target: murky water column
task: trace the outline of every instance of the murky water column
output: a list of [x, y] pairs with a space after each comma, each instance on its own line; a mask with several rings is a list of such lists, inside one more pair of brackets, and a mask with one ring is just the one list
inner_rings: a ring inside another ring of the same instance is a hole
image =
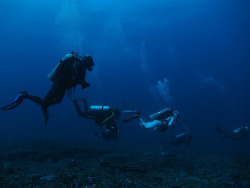
[[163, 81], [158, 81], [156, 87], [160, 96], [168, 105], [172, 102], [173, 98], [174, 97], [170, 96], [170, 92], [169, 85], [170, 83], [168, 79], [166, 78], [165, 77]]
[[57, 34], [61, 39], [61, 45], [63, 49], [73, 50], [71, 49], [73, 49], [79, 52], [83, 51], [83, 47], [82, 45], [85, 37], [84, 36], [83, 32], [81, 32], [81, 17], [80, 13], [79, 8], [76, 2], [72, 1], [63, 1], [63, 2], [59, 8], [59, 10], [55, 20], [55, 25], [56, 25], [58, 29], [58, 33]]
[[147, 73], [149, 72], [149, 68], [148, 64], [146, 60], [146, 48], [145, 41], [144, 39], [140, 39], [141, 44], [140, 45], [140, 52], [139, 57], [140, 67], [142, 72]]

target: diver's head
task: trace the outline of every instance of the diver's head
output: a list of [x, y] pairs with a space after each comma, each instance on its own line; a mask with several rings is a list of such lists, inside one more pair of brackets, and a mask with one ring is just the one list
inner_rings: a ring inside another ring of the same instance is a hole
[[174, 111], [173, 114], [174, 115], [176, 120], [179, 120], [180, 116], [178, 112], [179, 111]]
[[93, 59], [91, 56], [87, 55], [85, 57], [84, 55], [83, 61], [85, 64], [86, 69], [88, 69], [90, 71], [94, 70], [93, 69], [94, 64]]

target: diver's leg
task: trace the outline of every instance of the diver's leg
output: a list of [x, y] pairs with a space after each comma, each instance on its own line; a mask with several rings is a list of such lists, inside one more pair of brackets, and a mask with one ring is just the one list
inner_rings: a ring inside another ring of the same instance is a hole
[[31, 95], [27, 93], [24, 98], [27, 99], [28, 99], [40, 105], [44, 104], [43, 103], [43, 99], [40, 97]]
[[44, 99], [44, 103], [43, 106], [47, 108], [52, 104], [55, 99], [58, 87], [57, 83], [53, 83], [52, 87], [51, 88], [46, 95]]
[[47, 108], [52, 105], [57, 104], [61, 102], [66, 92], [66, 88], [64, 79], [61, 77], [57, 79], [53, 84], [51, 88], [46, 95], [43, 102], [44, 103], [43, 105]]
[[121, 120], [125, 123], [128, 122], [132, 120], [140, 118], [140, 111], [136, 110], [133, 111], [129, 110], [125, 110], [121, 112], [124, 113], [131, 113], [136, 114], [134, 116]]
[[45, 127], [47, 123], [49, 118], [49, 114], [47, 110], [47, 109], [50, 105], [50, 104], [54, 99], [54, 94], [56, 90], [56, 86], [54, 82], [51, 88], [47, 94], [46, 95], [41, 106], [41, 109], [44, 116], [45, 121], [44, 124]]
[[233, 141], [236, 141], [240, 140], [240, 139], [239, 135], [238, 135], [234, 133], [230, 133], [232, 134], [227, 134], [227, 138], [228, 138]]
[[215, 127], [215, 131], [219, 133], [220, 134], [225, 134], [223, 135], [227, 134], [217, 126]]
[[42, 102], [41, 107], [45, 120], [44, 126], [46, 126], [47, 122], [49, 118], [49, 114], [47, 110], [48, 107], [52, 105], [53, 105], [55, 99], [58, 91], [57, 92], [59, 85], [60, 82], [56, 81], [55, 81], [52, 86], [51, 88], [46, 95], [43, 101]]
[[140, 126], [146, 129], [155, 128], [161, 125], [163, 123], [161, 121], [157, 120], [151, 121], [153, 122], [147, 122], [147, 123], [142, 120], [142, 118], [139, 118], [139, 122]]
[[235, 141], [238, 139], [231, 133], [223, 132], [223, 138], [222, 136], [221, 141], [225, 141], [223, 140], [228, 139]]
[[57, 104], [61, 102], [66, 92], [66, 88], [64, 80], [59, 78], [53, 84], [51, 88], [45, 97], [42, 104], [42, 111], [44, 115], [45, 121], [45, 126], [47, 122], [49, 117], [49, 112], [48, 114], [47, 108], [52, 105]]
[[48, 105], [51, 106], [52, 105], [61, 103], [61, 102], [65, 95], [67, 88], [65, 88], [61, 87], [63, 88], [58, 88], [57, 92], [56, 93], [56, 97], [54, 97], [54, 100]]

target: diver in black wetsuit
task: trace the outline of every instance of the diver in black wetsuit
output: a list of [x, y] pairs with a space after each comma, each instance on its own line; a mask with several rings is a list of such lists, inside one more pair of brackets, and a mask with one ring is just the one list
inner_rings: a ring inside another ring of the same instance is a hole
[[70, 54], [66, 54], [60, 62], [55, 68], [48, 76], [51, 81], [53, 81], [53, 85], [47, 94], [44, 99], [40, 97], [31, 95], [26, 92], [19, 92], [18, 98], [17, 96], [14, 101], [13, 101], [7, 105], [1, 108], [2, 111], [11, 110], [15, 108], [21, 104], [24, 99], [28, 99], [40, 105], [41, 105], [42, 111], [44, 115], [45, 121], [45, 126], [47, 122], [49, 117], [47, 109], [50, 106], [61, 102], [67, 90], [70, 92], [70, 89], [75, 88], [79, 83], [82, 87], [83, 90], [91, 85], [85, 81], [86, 70], [92, 71], [94, 64], [92, 56], [85, 56], [83, 57], [79, 56], [77, 52], [73, 52]]
[[81, 109], [78, 103], [76, 102], [80, 99], [71, 98], [76, 108], [78, 115], [86, 119], [93, 119], [96, 125], [97, 125], [101, 128], [105, 129], [99, 133], [95, 133], [96, 137], [101, 137], [106, 140], [111, 140], [118, 139], [119, 137], [119, 130], [117, 126], [116, 120], [119, 120], [120, 116], [120, 112], [118, 109], [114, 109], [109, 106], [104, 105], [102, 106], [90, 106], [90, 110], [88, 107], [87, 102], [85, 98], [79, 100], [82, 100], [84, 104], [84, 113]]
[[223, 138], [222, 136], [221, 141], [225, 141], [223, 140], [227, 138], [234, 141], [238, 141], [241, 140], [246, 139], [248, 138], [250, 134], [249, 129], [248, 127], [244, 127], [242, 126], [238, 128], [237, 128], [230, 133], [226, 132], [222, 130], [217, 126], [215, 128], [216, 133], [217, 131], [218, 133], [223, 135]]

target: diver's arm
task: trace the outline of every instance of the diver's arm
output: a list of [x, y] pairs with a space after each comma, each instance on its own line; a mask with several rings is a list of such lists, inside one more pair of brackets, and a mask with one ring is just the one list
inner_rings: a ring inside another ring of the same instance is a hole
[[82, 85], [81, 86], [81, 89], [84, 89], [90, 86], [91, 85], [87, 82], [86, 81], [85, 79], [86, 75], [86, 69], [85, 67], [81, 65], [82, 66], [78, 66], [78, 71], [77, 69], [78, 73], [77, 80], [78, 80], [78, 84]]
[[86, 75], [86, 69], [82, 71], [79, 76], [80, 80], [81, 89], [84, 89], [90, 86], [91, 85], [87, 82], [86, 81], [85, 79]]
[[87, 103], [86, 98], [83, 98], [82, 100], [84, 104], [85, 112], [85, 113], [88, 112], [88, 107]]
[[[76, 100], [73, 101], [73, 102], [77, 111], [77, 112], [79, 116], [84, 118], [88, 118], [88, 116], [86, 112], [82, 112], [82, 111]], [[85, 109], [86, 111], [86, 107], [85, 105]]]

